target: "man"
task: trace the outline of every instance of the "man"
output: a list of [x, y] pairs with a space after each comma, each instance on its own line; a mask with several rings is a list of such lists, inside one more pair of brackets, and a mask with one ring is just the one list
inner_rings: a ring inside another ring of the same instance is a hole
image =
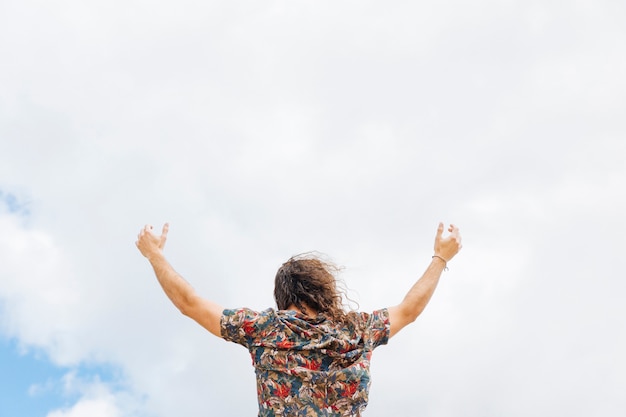
[[159, 282], [166, 294], [179, 310], [218, 337], [243, 345], [250, 351], [256, 373], [259, 410], [259, 417], [291, 416], [316, 417], [359, 417], [367, 405], [370, 382], [369, 371], [372, 351], [418, 317], [428, 303], [447, 264], [461, 249], [461, 238], [458, 227], [450, 224], [447, 237], [443, 237], [444, 225], [440, 223], [436, 233], [433, 258], [421, 278], [417, 281], [398, 305], [369, 313], [345, 312], [342, 307], [342, 294], [336, 289], [335, 266], [310, 255], [292, 257], [280, 267], [276, 275], [274, 294], [277, 307], [258, 312], [246, 308], [224, 309], [216, 303], [200, 297], [188, 283], [176, 272], [163, 255], [169, 225], [165, 224], [160, 236], [154, 234], [152, 226], [147, 225], [140, 231], [136, 244], [141, 253], [150, 261]]

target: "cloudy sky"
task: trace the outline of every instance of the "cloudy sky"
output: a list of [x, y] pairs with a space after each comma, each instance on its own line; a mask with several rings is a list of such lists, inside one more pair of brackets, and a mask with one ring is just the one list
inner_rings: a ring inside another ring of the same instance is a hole
[[369, 311], [398, 303], [429, 262], [437, 222], [459, 224], [465, 244], [422, 316], [374, 354], [368, 417], [623, 416], [626, 409], [625, 242], [626, 179], [626, 3], [612, 0], [440, 1], [294, 1], [0, 0], [0, 417], [185, 417], [257, 415], [254, 375], [246, 349], [217, 339], [178, 312], [161, 292], [149, 266], [133, 245], [143, 224], [172, 224], [165, 254], [201, 294], [228, 307], [269, 308], [275, 271], [291, 254], [319, 250], [346, 268], [341, 276], [361, 310]]

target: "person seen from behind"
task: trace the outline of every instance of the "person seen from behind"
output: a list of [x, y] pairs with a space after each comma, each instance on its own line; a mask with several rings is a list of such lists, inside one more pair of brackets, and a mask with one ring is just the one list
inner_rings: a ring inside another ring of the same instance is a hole
[[248, 308], [224, 309], [218, 304], [202, 297], [175, 271], [163, 254], [169, 226], [165, 224], [160, 235], [154, 234], [152, 226], [147, 225], [140, 231], [136, 245], [142, 255], [148, 259], [161, 286], [168, 297], [179, 310], [216, 336], [246, 347], [250, 352], [256, 375], [259, 417], [360, 417], [367, 406], [370, 383], [370, 362], [373, 350], [383, 344], [418, 317], [427, 305], [447, 264], [462, 248], [459, 228], [450, 224], [444, 237], [444, 223], [439, 223], [435, 238], [432, 260], [421, 277], [411, 288], [399, 304], [368, 313], [344, 310], [342, 294], [337, 287], [336, 275], [337, 267], [310, 253], [292, 257], [279, 268], [275, 277], [274, 296], [276, 307], [257, 312]]

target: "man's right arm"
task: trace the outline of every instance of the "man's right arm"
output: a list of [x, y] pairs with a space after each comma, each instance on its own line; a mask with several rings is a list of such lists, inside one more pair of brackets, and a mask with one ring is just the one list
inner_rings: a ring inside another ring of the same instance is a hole
[[166, 224], [160, 237], [152, 234], [152, 226], [147, 226], [140, 232], [136, 244], [141, 253], [148, 259], [163, 290], [175, 306], [185, 315], [191, 318], [215, 335], [221, 338], [220, 322], [223, 308], [216, 303], [202, 298], [196, 292], [191, 285], [178, 274], [163, 255], [163, 248], [167, 237], [168, 225]]
[[216, 303], [199, 296], [190, 284], [181, 277], [172, 267], [162, 254], [160, 256], [156, 256], [149, 259], [159, 283], [168, 297], [181, 312], [195, 321], [216, 336], [221, 337], [220, 321], [223, 308]]

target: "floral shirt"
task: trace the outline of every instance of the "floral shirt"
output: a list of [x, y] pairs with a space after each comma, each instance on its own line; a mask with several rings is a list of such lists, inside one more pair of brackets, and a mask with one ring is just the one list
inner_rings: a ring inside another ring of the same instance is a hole
[[257, 312], [243, 307], [242, 309], [225, 309], [221, 318], [221, 334], [224, 339], [243, 345], [249, 350], [256, 375], [259, 410], [258, 417], [359, 417], [367, 405], [370, 382], [370, 362], [372, 351], [378, 346], [387, 343], [389, 336], [389, 315], [387, 309], [377, 310], [371, 314], [351, 312], [344, 323], [336, 323], [322, 315], [312, 318], [297, 312], [269, 309]]

